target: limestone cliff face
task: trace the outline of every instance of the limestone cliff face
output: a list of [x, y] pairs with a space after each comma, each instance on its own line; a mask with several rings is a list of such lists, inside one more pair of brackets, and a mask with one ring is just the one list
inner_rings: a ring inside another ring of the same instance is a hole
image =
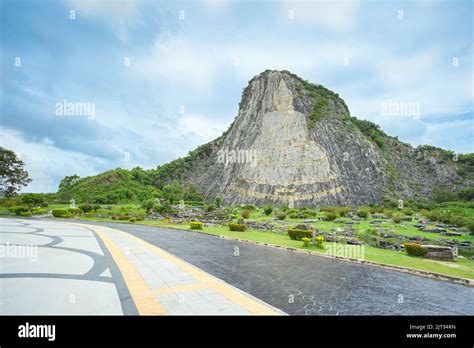
[[429, 198], [435, 188], [439, 185], [447, 186], [459, 180], [454, 163], [414, 148], [382, 133], [386, 137], [383, 146], [359, 129], [351, 118], [347, 106], [339, 96], [321, 86], [309, 83], [288, 72], [267, 71], [252, 79], [243, 93], [238, 115], [228, 131], [223, 136], [208, 144], [209, 150], [193, 159], [191, 167], [184, 175], [181, 181], [194, 184], [209, 200], [221, 195], [225, 204], [251, 203], [256, 204], [270, 203], [319, 206], [324, 205], [349, 205], [354, 206], [379, 202], [383, 197], [400, 198]]

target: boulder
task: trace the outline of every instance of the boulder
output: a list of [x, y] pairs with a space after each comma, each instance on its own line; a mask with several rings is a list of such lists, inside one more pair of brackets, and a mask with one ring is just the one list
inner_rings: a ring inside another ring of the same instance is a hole
[[424, 232], [438, 233], [445, 232], [447, 231], [443, 228], [439, 227], [435, 227], [431, 228], [421, 228], [420, 230]]
[[302, 230], [313, 230], [313, 227], [311, 225], [307, 224], [298, 224], [295, 228], [295, 229]]
[[462, 236], [462, 233], [457, 232], [453, 232], [448, 231], [444, 232], [441, 232], [441, 235], [448, 236]]
[[447, 246], [431, 245], [423, 245], [421, 246], [428, 250], [427, 254], [423, 257], [436, 260], [454, 260], [456, 256], [457, 252], [457, 248], [452, 248]]
[[382, 223], [382, 221], [378, 220], [373, 220], [369, 222], [369, 224], [373, 225]]
[[371, 214], [372, 218], [377, 219], [387, 219], [387, 217], [385, 215], [381, 214]]

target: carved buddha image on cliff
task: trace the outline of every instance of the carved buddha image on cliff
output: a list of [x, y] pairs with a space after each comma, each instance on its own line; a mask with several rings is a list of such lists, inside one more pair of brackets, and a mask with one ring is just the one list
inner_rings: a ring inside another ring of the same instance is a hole
[[281, 79], [278, 87], [273, 96], [274, 110], [263, 115], [261, 130], [250, 149], [257, 153], [257, 165], [252, 166], [248, 164], [244, 165], [239, 176], [242, 180], [251, 183], [270, 185], [303, 185], [329, 181], [334, 178], [334, 174], [331, 170], [325, 149], [309, 138], [305, 115], [294, 110], [292, 93], [287, 87], [283, 79]]

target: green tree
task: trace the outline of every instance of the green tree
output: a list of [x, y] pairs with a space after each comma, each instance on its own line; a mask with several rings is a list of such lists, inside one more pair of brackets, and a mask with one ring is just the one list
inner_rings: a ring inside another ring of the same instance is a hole
[[23, 186], [27, 186], [28, 183], [32, 181], [29, 177], [28, 172], [24, 168], [24, 162], [18, 158], [14, 152], [10, 150], [0, 147], [0, 192], [4, 195], [8, 197], [13, 195], [17, 193]]
[[41, 194], [28, 193], [21, 196], [21, 200], [24, 205], [28, 207], [29, 210], [34, 207], [43, 204], [45, 200], [44, 201], [44, 196]]
[[63, 179], [61, 181], [59, 185], [59, 191], [70, 188], [71, 187], [76, 183], [79, 181], [80, 177], [77, 175], [70, 175], [72, 176], [67, 176]]
[[175, 180], [171, 183], [164, 186], [162, 190], [163, 195], [163, 199], [164, 198], [170, 202], [170, 204], [172, 204], [182, 199], [183, 193], [183, 189], [180, 183]]

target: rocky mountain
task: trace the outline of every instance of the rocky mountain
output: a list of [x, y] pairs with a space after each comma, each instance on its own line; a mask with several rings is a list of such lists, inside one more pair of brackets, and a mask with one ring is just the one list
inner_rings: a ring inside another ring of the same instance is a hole
[[157, 187], [174, 178], [183, 183], [195, 185], [204, 196], [210, 199], [220, 196], [226, 204], [252, 203], [259, 204], [329, 205], [348, 205], [355, 206], [379, 202], [383, 199], [431, 199], [437, 192], [463, 190], [472, 186], [472, 180], [466, 172], [465, 164], [454, 153], [429, 146], [413, 147], [385, 134], [376, 124], [351, 117], [348, 107], [339, 95], [320, 85], [310, 83], [287, 71], [273, 71], [267, 70], [251, 80], [243, 92], [238, 114], [231, 126], [221, 137], [190, 152], [188, 156], [157, 168]]

